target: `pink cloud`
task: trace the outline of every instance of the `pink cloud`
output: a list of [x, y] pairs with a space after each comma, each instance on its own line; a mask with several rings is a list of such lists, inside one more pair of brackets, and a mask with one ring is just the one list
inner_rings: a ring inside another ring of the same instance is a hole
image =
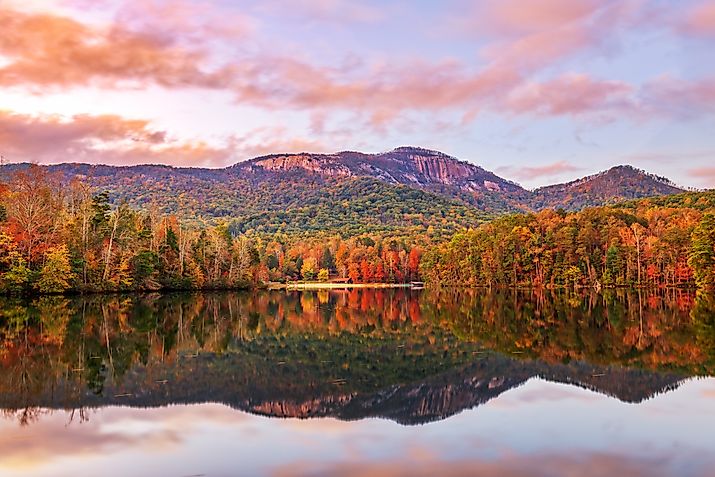
[[[687, 171], [688, 175], [693, 178], [698, 180], [703, 186], [710, 188], [715, 188], [715, 167], [711, 166], [706, 166], [704, 167], [692, 168]], [[715, 161], [715, 154], [712, 156]]]
[[553, 65], [559, 61], [575, 55], [588, 53], [592, 55], [609, 50], [619, 43], [620, 34], [641, 19], [644, 14], [642, 0], [605, 1], [585, 0], [538, 0], [531, 2], [520, 2], [516, 0], [507, 0], [503, 2], [484, 2], [468, 9], [468, 14], [452, 21], [459, 30], [472, 36], [483, 37], [490, 41], [481, 51], [482, 56], [494, 62], [511, 65], [525, 72], [534, 72]]
[[314, 66], [296, 59], [276, 57], [260, 59], [252, 63], [244, 63], [244, 77], [235, 88], [241, 102], [247, 102], [264, 106], [327, 110], [336, 108], [365, 113], [374, 117], [376, 123], [380, 123], [382, 118], [408, 110], [434, 110], [459, 107], [479, 101], [489, 102], [501, 96], [520, 80], [519, 75], [507, 68], [489, 68], [473, 72], [467, 71], [462, 65], [452, 62], [434, 64], [416, 63], [403, 66], [391, 65], [372, 70], [362, 78], [345, 79], [341, 71], [331, 68]]
[[540, 166], [515, 167], [511, 166], [498, 168], [497, 172], [504, 174], [507, 173], [511, 176], [519, 180], [526, 180], [544, 177], [552, 177], [564, 173], [577, 172], [583, 169], [565, 161], [558, 161], [552, 163]]
[[309, 21], [329, 22], [334, 24], [355, 23], [375, 23], [385, 19], [386, 14], [383, 9], [349, 0], [269, 0], [261, 2], [261, 10], [274, 14], [299, 16]]
[[116, 15], [114, 28], [119, 27], [143, 35], [148, 35], [159, 39], [166, 44], [181, 44], [188, 47], [201, 47], [205, 52], [212, 41], [223, 41], [231, 45], [244, 41], [254, 34], [257, 28], [257, 22], [251, 17], [239, 11], [215, 6], [209, 8], [204, 4], [186, 0], [125, 0]]
[[169, 140], [165, 131], [158, 131], [151, 128], [148, 121], [126, 119], [113, 115], [94, 116], [82, 115], [65, 118], [54, 116], [29, 116], [0, 110], [0, 148], [7, 159], [16, 162], [28, 161], [44, 163], [61, 162], [79, 162], [124, 164], [143, 163], [161, 163], [177, 165], [221, 165], [232, 155], [230, 150], [211, 146], [203, 142], [180, 142]]
[[503, 0], [498, 2], [484, 2], [476, 4], [472, 9], [464, 26], [473, 31], [487, 32], [493, 35], [505, 36], [531, 34], [547, 30], [553, 30], [588, 18], [602, 7], [603, 3], [596, 0], [535, 0], [527, 2], [516, 0]]
[[534, 113], [546, 115], [577, 115], [588, 113], [611, 111], [623, 111], [634, 107], [632, 98], [633, 88], [626, 83], [615, 81], [600, 81], [581, 74], [570, 74], [542, 83], [528, 83], [512, 91], [507, 101], [509, 110], [516, 113]]
[[698, 3], [687, 12], [683, 21], [680, 25], [680, 31], [686, 34], [710, 37], [715, 36], [715, 3], [711, 1], [703, 1]]
[[0, 110], [0, 149], [7, 160], [14, 162], [36, 162], [40, 163], [81, 162], [123, 165], [157, 163], [179, 166], [194, 166], [215, 167], [228, 165], [238, 160], [276, 152], [324, 152], [328, 149], [321, 141], [292, 136], [283, 128], [264, 128], [251, 131], [245, 135], [227, 138], [222, 145], [209, 144], [203, 141], [180, 141], [169, 138], [166, 132], [153, 129], [148, 121], [128, 119], [113, 115], [96, 116], [82, 115], [65, 118], [54, 116], [33, 116], [17, 114]]
[[254, 18], [235, 8], [229, 8], [215, 3], [208, 8], [206, 4], [195, 0], [122, 0], [118, 2], [111, 0], [59, 0], [61, 5], [83, 11], [114, 12], [114, 16], [112, 28], [119, 28], [160, 39], [167, 44], [183, 43], [203, 46], [212, 40], [238, 41], [246, 39], [256, 31], [257, 23]]
[[690, 81], [668, 76], [664, 76], [648, 83], [643, 88], [641, 94], [642, 100], [650, 112], [661, 116], [679, 118], [692, 118], [715, 113], [715, 76], [708, 77], [698, 80]]
[[57, 86], [64, 87], [81, 86], [97, 83], [110, 87], [133, 81], [142, 83], [151, 82], [169, 87], [194, 86], [209, 88], [225, 88], [229, 85], [230, 71], [224, 67], [211, 72], [200, 65], [209, 59], [202, 51], [173, 44], [162, 38], [142, 32], [135, 32], [117, 25], [107, 28], [92, 27], [69, 18], [46, 13], [27, 13], [0, 6], [0, 22], [3, 26], [3, 33], [0, 37], [0, 52], [10, 63], [0, 67], [0, 86], [37, 85], [45, 87]]
[[[205, 65], [211, 64], [209, 55], [202, 50], [179, 44], [164, 32], [202, 36], [207, 33], [189, 20], [192, 9], [187, 7], [169, 14], [152, 30], [139, 13], [144, 12], [153, 23], [160, 14], [162, 2], [156, 0], [138, 9], [133, 3], [119, 12], [122, 21], [103, 29], [89, 26], [69, 18], [48, 14], [24, 13], [0, 7], [0, 21], [5, 27], [0, 43], [0, 53], [11, 61], [0, 69], [0, 85], [27, 85], [69, 87], [99, 84], [105, 87], [120, 87], [127, 84], [142, 85], [152, 83], [171, 88], [198, 87], [236, 91], [240, 102], [271, 108], [321, 110], [343, 109], [365, 114], [373, 125], [382, 127], [404, 111], [452, 109], [482, 107], [495, 102], [521, 81], [521, 74], [504, 61], [472, 71], [453, 61], [384, 66], [363, 72], [315, 66], [299, 59], [262, 54], [243, 58], [234, 63], [211, 69]], [[517, 54], [531, 57], [531, 49]]]
[[[171, 89], [192, 88], [212, 89], [234, 93], [238, 103], [272, 111], [299, 110], [313, 115], [313, 131], [325, 131], [328, 123], [335, 115], [347, 112], [355, 117], [355, 124], [383, 133], [408, 120], [411, 112], [456, 113], [467, 124], [482, 111], [507, 112], [511, 114], [611, 118], [618, 114], [631, 119], [643, 120], [645, 111], [656, 117], [710, 114], [715, 95], [712, 81], [659, 80], [640, 88], [622, 81], [597, 79], [583, 74], [553, 76], [552, 66], [574, 55], [608, 49], [625, 29], [640, 22], [645, 14], [644, 1], [553, 0], [486, 2], [466, 16], [461, 26], [488, 35], [491, 42], [479, 50], [484, 61], [475, 67], [455, 60], [370, 64], [352, 59], [337, 67], [318, 66], [310, 56], [288, 56], [242, 48], [241, 40], [254, 31], [254, 21], [239, 12], [200, 8], [202, 4], [185, 0], [169, 4], [168, 0], [128, 0], [119, 8], [114, 22], [107, 25], [92, 25], [56, 14], [24, 12], [0, 5], [0, 22], [4, 29], [0, 41], [0, 86], [27, 88], [32, 91], [55, 91], [92, 85], [110, 89], [156, 85]], [[301, 0], [294, 8], [316, 17], [346, 14], [359, 7], [345, 0]], [[212, 47], [216, 40], [235, 46], [231, 57], [221, 61]], [[353, 13], [356, 18], [379, 17], [379, 12]], [[268, 5], [277, 8], [284, 2], [275, 0]], [[544, 80], [527, 81], [537, 74]], [[76, 5], [87, 0], [66, 0]]]
[[88, 141], [106, 142], [130, 140], [153, 145], [164, 143], [166, 139], [166, 132], [150, 130], [147, 121], [137, 120], [127, 120], [114, 115], [96, 116], [79, 115], [67, 120], [57, 116], [34, 117], [0, 110], [0, 146], [6, 154], [17, 154], [20, 150], [30, 154], [43, 155], [54, 149], [73, 149]]
[[[42, 409], [30, 409], [38, 420], [32, 423], [32, 437], [28, 438], [28, 429], [21, 429], [17, 424], [6, 419], [12, 415], [8, 410], [5, 421], [0, 421], [0, 429], [5, 437], [1, 443], [0, 468], [4, 471], [11, 469], [21, 473], [44, 466], [54, 466], [51, 473], [57, 475], [56, 467], [62, 459], [72, 458], [80, 460], [101, 455], [105, 456], [118, 452], [128, 452], [162, 448], [182, 449], [195, 427], [211, 426], [217, 429], [228, 426], [238, 427], [244, 423], [246, 415], [221, 405], [204, 403], [201, 407], [201, 424], [191, 418], [196, 415], [197, 409], [191, 406], [175, 406], [148, 410], [120, 407], [109, 407], [102, 409], [100, 413], [93, 410], [81, 409], [77, 414], [83, 414], [88, 420], [81, 422], [74, 412], [53, 412]], [[132, 432], [135, 422], [142, 422], [142, 432]], [[24, 411], [18, 411], [15, 417], [19, 419]], [[80, 421], [71, 422], [70, 414]]]
[[[414, 454], [420, 457], [407, 461], [395, 459], [378, 462], [362, 461], [353, 459], [338, 463], [293, 462], [288, 466], [282, 466], [272, 474], [276, 477], [289, 477], [309, 475], [317, 477], [337, 475], [352, 477], [369, 475], [375, 477], [430, 476], [437, 475], [449, 477], [466, 476], [491, 476], [514, 477], [519, 476], [542, 477], [562, 477], [578, 475], [584, 477], [623, 475], [638, 477], [661, 477], [669, 474], [669, 464], [676, 460], [674, 455], [661, 455], [656, 458], [641, 458], [607, 452], [583, 453], [579, 455], [517, 455], [510, 451], [491, 459], [480, 458], [443, 460], [432, 456], [419, 449]], [[707, 475], [710, 458], [696, 464], [694, 475], [703, 476]]]

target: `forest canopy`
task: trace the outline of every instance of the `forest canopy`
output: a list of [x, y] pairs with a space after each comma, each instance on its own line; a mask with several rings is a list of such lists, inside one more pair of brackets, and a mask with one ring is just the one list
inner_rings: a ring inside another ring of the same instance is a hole
[[712, 288], [715, 282], [715, 191], [633, 201], [621, 205], [589, 208], [579, 212], [567, 213], [561, 210], [547, 210], [532, 214], [511, 215], [498, 218], [475, 229], [455, 234], [452, 239], [428, 251], [422, 260], [422, 273], [429, 280], [446, 284], [486, 286], [587, 286], [599, 288], [606, 286], [684, 286], [696, 284], [701, 287]]

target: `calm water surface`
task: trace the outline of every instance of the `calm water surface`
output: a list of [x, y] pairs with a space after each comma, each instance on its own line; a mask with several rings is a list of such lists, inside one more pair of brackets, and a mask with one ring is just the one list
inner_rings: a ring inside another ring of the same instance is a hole
[[77, 298], [47, 297], [30, 301], [0, 297], [0, 476], [332, 476], [532, 475], [537, 476], [715, 476], [715, 306], [715, 298], [684, 291], [651, 292], [565, 293], [522, 291], [457, 291], [357, 290], [322, 292], [274, 292], [116, 296]]

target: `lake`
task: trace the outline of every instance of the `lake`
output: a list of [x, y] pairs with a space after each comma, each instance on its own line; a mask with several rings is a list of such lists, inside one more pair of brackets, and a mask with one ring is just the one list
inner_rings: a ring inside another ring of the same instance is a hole
[[715, 472], [715, 298], [685, 290], [648, 291], [562, 292], [523, 290], [463, 290], [358, 289], [353, 290], [86, 296], [82, 297], [0, 298], [0, 409], [0, 475], [5, 476], [346, 476], [521, 475], [540, 476], [715, 476]]

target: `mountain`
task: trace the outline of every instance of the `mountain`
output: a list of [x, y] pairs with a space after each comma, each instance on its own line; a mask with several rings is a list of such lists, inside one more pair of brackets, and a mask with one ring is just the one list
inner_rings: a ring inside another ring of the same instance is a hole
[[408, 232], [414, 228], [422, 230], [431, 226], [436, 234], [448, 234], [462, 228], [476, 225], [487, 218], [480, 209], [454, 197], [400, 184], [389, 184], [367, 176], [332, 176], [299, 170], [251, 172], [237, 167], [221, 169], [179, 168], [149, 165], [126, 167], [98, 166], [82, 164], [62, 164], [48, 167], [50, 171], [61, 174], [67, 180], [77, 177], [88, 182], [98, 190], [107, 191], [112, 202], [124, 202], [133, 207], [144, 208], [156, 207], [165, 214], [174, 214], [189, 222], [217, 219], [227, 221], [233, 232], [282, 233], [313, 233], [326, 230], [347, 235], [383, 232]]
[[[154, 206], [164, 213], [177, 215], [186, 220], [200, 221], [222, 219], [230, 222], [236, 232], [254, 231], [260, 233], [312, 233], [325, 230], [349, 235], [367, 232], [407, 232], [413, 229], [431, 228], [436, 233], [448, 234], [461, 228], [476, 226], [491, 214], [521, 212], [560, 207], [571, 210], [629, 199], [678, 193], [682, 191], [667, 180], [625, 165], [572, 182], [529, 191], [478, 166], [439, 152], [415, 147], [400, 147], [388, 152], [373, 154], [349, 151], [332, 154], [278, 154], [260, 157], [220, 169], [192, 168], [146, 165], [123, 167], [72, 163], [48, 166], [49, 170], [62, 176], [67, 180], [77, 177], [108, 193], [113, 203], [124, 202], [136, 207]], [[0, 169], [5, 175], [27, 164], [10, 164]]]
[[567, 210], [578, 210], [585, 207], [609, 204], [630, 199], [677, 194], [684, 191], [667, 179], [646, 172], [627, 165], [620, 165], [606, 171], [567, 183], [548, 186], [534, 190], [530, 202], [531, 207], [537, 210], [548, 208], [563, 208]]
[[414, 147], [400, 147], [386, 153], [370, 154], [350, 151], [333, 154], [305, 154], [271, 155], [257, 158], [234, 165], [232, 169], [254, 174], [282, 172], [300, 170], [335, 177], [347, 177], [368, 176], [390, 184], [401, 184], [420, 187], [448, 187], [467, 192], [482, 192], [486, 191], [507, 193], [516, 192], [525, 192], [521, 186], [506, 180], [478, 166], [455, 158], [440, 152]]
[[478, 166], [440, 152], [416, 147], [399, 147], [389, 152], [374, 154], [348, 151], [331, 154], [277, 154], [260, 157], [230, 167], [244, 177], [252, 177], [257, 180], [275, 181], [288, 174], [319, 176], [325, 178], [340, 179], [360, 177], [370, 177], [387, 184], [408, 186], [453, 198], [487, 212], [512, 212], [523, 210], [530, 193], [518, 185]]
[[617, 166], [605, 171], [570, 182], [539, 188], [531, 192], [514, 183], [478, 166], [439, 152], [415, 147], [400, 147], [386, 153], [368, 154], [357, 152], [342, 152], [334, 154], [289, 154], [264, 156], [232, 166], [243, 174], [272, 179], [287, 173], [298, 171], [329, 177], [371, 177], [388, 184], [402, 184], [455, 198], [488, 212], [506, 212], [531, 209], [560, 208], [576, 210], [589, 206], [603, 205], [638, 198], [676, 194], [684, 191], [669, 180], [626, 165]]

